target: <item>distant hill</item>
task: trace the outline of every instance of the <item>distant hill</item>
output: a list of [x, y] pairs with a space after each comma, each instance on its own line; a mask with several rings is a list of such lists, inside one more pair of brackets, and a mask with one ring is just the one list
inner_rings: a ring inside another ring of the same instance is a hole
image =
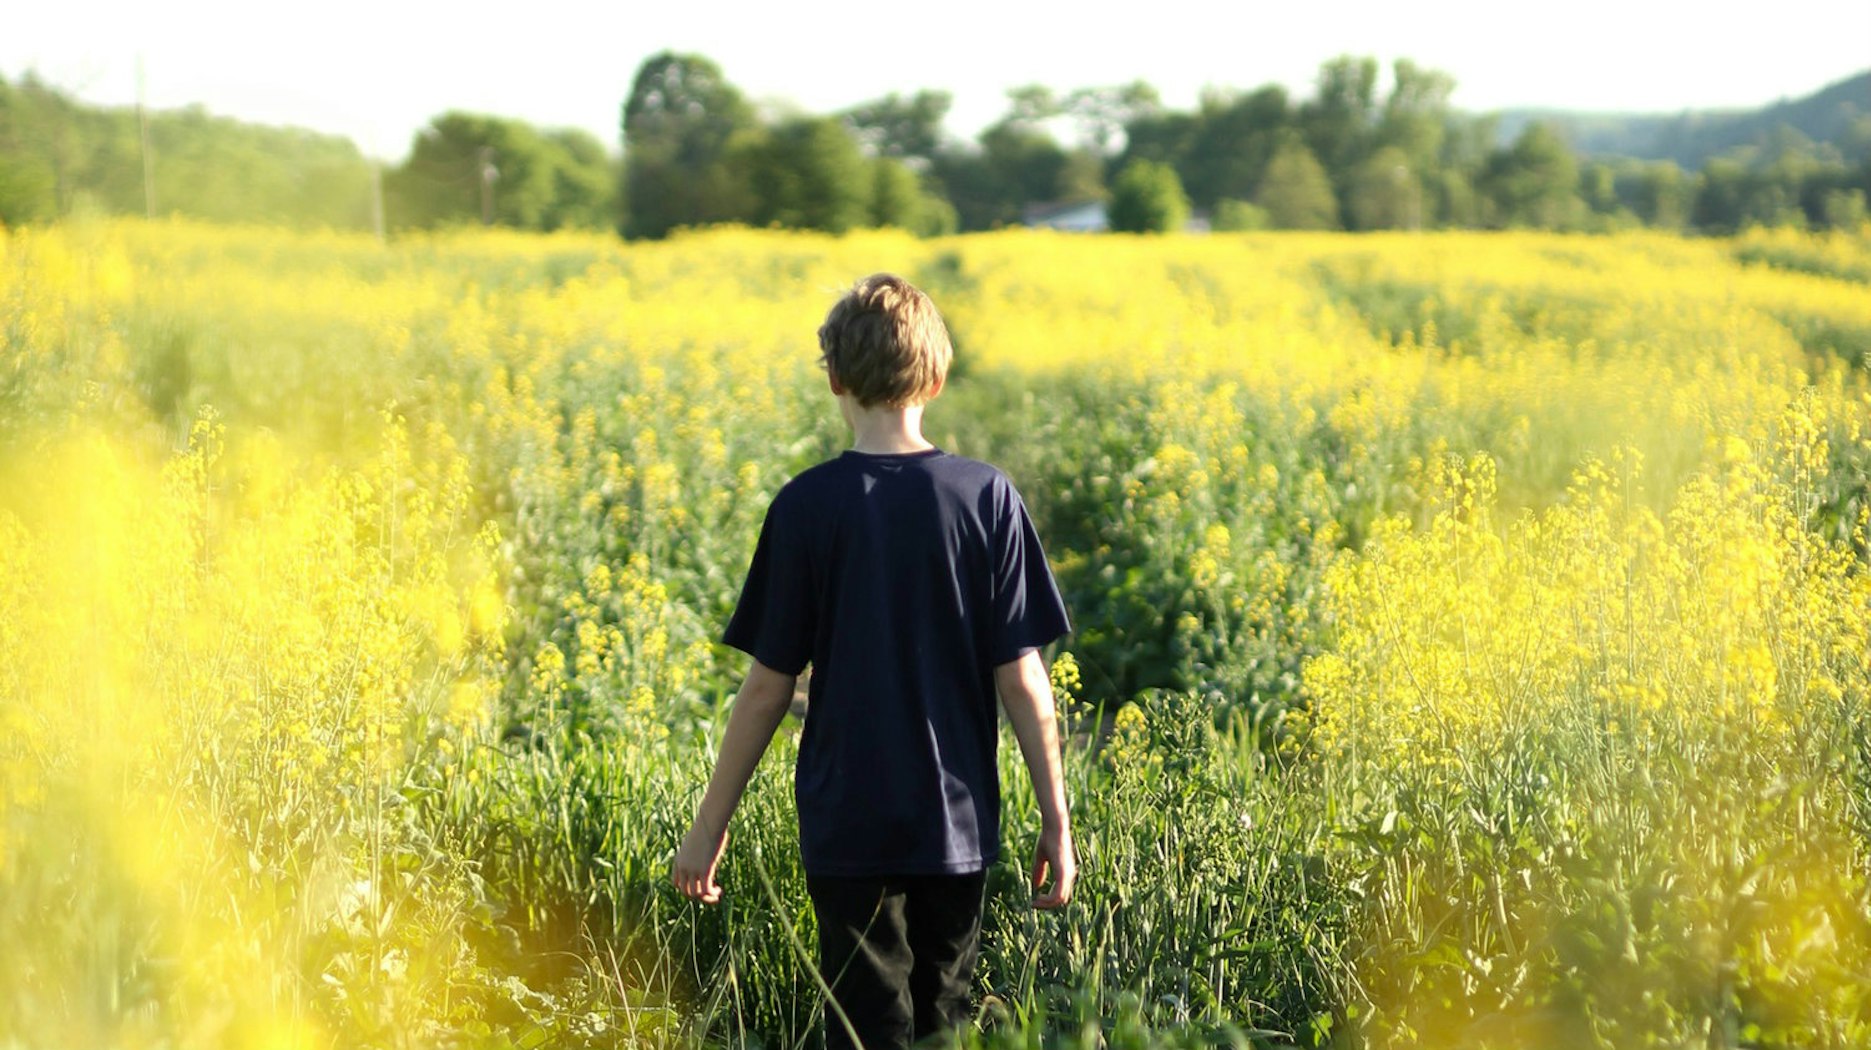
[[1498, 115], [1497, 132], [1503, 141], [1510, 141], [1531, 122], [1542, 121], [1554, 126], [1582, 155], [1672, 160], [1686, 169], [1698, 169], [1710, 158], [1743, 146], [1763, 144], [1784, 125], [1816, 143], [1831, 143], [1848, 163], [1871, 158], [1871, 71], [1866, 71], [1799, 99], [1785, 100], [1758, 109], [1687, 111], [1676, 115], [1599, 113], [1529, 109], [1506, 110]]

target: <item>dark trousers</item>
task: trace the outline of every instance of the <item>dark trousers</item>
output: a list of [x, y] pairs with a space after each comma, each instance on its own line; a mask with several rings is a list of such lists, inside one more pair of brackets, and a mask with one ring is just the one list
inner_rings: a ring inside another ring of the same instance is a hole
[[[984, 898], [985, 874], [861, 877], [808, 877], [807, 884], [819, 926], [819, 967], [864, 1050], [895, 1050], [969, 1022], [971, 980], [977, 959]], [[828, 1050], [845, 1050], [854, 1046], [839, 1013], [828, 1004], [825, 1013]]]

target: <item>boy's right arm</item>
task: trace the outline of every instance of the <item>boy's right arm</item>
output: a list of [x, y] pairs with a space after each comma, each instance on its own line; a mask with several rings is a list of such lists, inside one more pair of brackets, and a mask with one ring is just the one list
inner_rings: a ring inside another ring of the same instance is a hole
[[772, 669], [755, 659], [751, 665], [731, 711], [714, 770], [692, 826], [678, 848], [672, 862], [672, 883], [688, 897], [710, 904], [719, 900], [721, 889], [714, 878], [726, 842], [728, 824], [759, 761], [791, 704], [796, 677]]
[[1071, 837], [1060, 756], [1055, 704], [1047, 671], [1037, 650], [1029, 650], [1023, 656], [995, 668], [996, 688], [1026, 762], [1041, 813], [1042, 825], [1032, 872], [1033, 890], [1039, 891], [1050, 873], [1052, 887], [1033, 901], [1035, 908], [1050, 909], [1064, 906], [1072, 896], [1077, 870]]

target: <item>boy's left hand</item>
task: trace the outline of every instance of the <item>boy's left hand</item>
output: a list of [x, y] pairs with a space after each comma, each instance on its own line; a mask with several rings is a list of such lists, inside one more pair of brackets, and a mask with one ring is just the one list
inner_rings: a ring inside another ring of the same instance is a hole
[[685, 836], [675, 855], [672, 866], [672, 882], [684, 895], [703, 903], [717, 903], [722, 889], [715, 881], [716, 870], [727, 841], [726, 829], [715, 835], [698, 817]]

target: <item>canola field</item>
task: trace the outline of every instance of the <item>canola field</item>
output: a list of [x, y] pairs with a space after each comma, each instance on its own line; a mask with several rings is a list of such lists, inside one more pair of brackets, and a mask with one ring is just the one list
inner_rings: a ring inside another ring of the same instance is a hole
[[653, 243], [479, 232], [394, 240], [180, 224], [85, 222], [0, 236], [0, 1047], [791, 1047], [808, 1044], [822, 1007], [791, 807], [789, 718], [736, 818], [716, 909], [684, 902], [667, 883], [668, 859], [697, 802], [744, 658], [717, 645], [770, 494], [845, 438], [816, 363], [815, 326], [854, 277], [892, 269], [933, 294], [957, 341], [956, 369], [926, 423], [938, 445], [1003, 465], [1029, 499], [1077, 628], [1053, 658], [1082, 881], [1064, 914], [1032, 913], [1022, 871], [1038, 821], [1010, 740], [1003, 749], [1008, 859], [991, 874], [973, 1047], [1860, 1047], [1871, 1043], [1871, 491], [1871, 235], [1754, 232], [1733, 240], [1462, 233], [1125, 238], [1010, 232], [939, 240], [719, 230]]

